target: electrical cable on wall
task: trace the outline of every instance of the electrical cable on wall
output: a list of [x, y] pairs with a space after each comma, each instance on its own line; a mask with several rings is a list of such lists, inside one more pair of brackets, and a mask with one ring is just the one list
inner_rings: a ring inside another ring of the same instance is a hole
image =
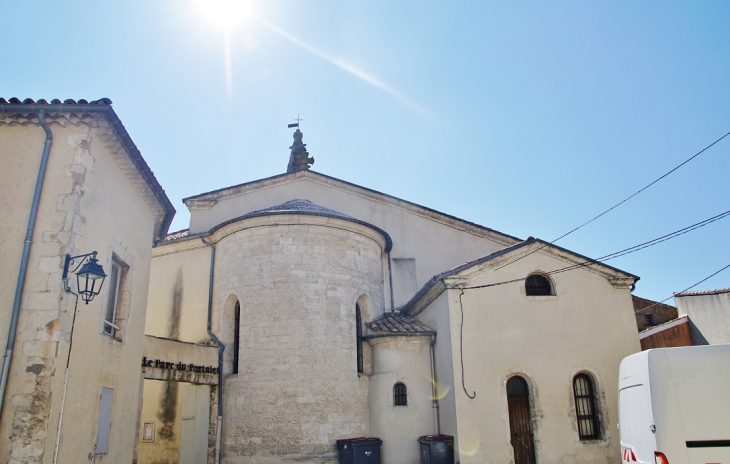
[[470, 399], [474, 399], [476, 395], [475, 390], [471, 396], [467, 391], [465, 385], [465, 378], [463, 356], [463, 333], [464, 313], [463, 309], [462, 296], [464, 293], [464, 289], [461, 289], [461, 294], [460, 292], [459, 298], [461, 313], [460, 338], [460, 357], [461, 363], [462, 385], [463, 389], [465, 393]]

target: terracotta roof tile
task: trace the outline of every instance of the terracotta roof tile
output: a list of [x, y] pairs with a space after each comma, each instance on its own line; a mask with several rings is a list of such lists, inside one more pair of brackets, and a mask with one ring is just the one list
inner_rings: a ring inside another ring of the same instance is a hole
[[730, 293], [730, 288], [723, 288], [721, 289], [708, 290], [700, 291], [696, 291], [676, 292], [672, 295], [676, 297], [688, 296], [711, 295], [726, 293]]
[[370, 329], [374, 331], [397, 333], [435, 333], [435, 331], [419, 321], [414, 317], [405, 315], [398, 313], [385, 313], [367, 324]]

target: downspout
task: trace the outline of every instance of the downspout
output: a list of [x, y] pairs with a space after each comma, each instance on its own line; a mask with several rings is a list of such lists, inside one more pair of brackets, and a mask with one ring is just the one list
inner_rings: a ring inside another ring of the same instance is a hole
[[215, 449], [215, 464], [220, 464], [221, 435], [223, 414], [222, 400], [223, 398], [223, 353], [225, 349], [225, 345], [215, 336], [211, 329], [212, 313], [213, 293], [215, 254], [215, 246], [201, 237], [202, 242], [211, 248], [210, 272], [209, 283], [208, 311], [207, 322], [207, 332], [211, 339], [219, 346], [218, 353], [218, 404], [217, 425]]
[[390, 296], [391, 312], [396, 310], [395, 309], [394, 304], [394, 299], [393, 280], [392, 275], [391, 256], [390, 249], [387, 250], [388, 264], [389, 282]]
[[432, 390], [432, 404], [434, 427], [434, 435], [441, 435], [440, 427], [438, 396], [438, 391], [436, 378], [434, 345], [436, 340], [436, 334], [431, 334], [430, 353], [431, 370]]
[[39, 109], [39, 123], [45, 132], [46, 136], [29, 217], [19, 271], [7, 340], [6, 350], [3, 359], [2, 371], [0, 375], [0, 418], [2, 414], [9, 372], [16, 335], [20, 307], [24, 286], [27, 268], [36, 218], [50, 150], [52, 142], [52, 133], [45, 121], [46, 109]]

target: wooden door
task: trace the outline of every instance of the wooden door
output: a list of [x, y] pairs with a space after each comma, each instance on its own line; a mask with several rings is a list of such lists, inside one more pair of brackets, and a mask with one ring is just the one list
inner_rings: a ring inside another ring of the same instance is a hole
[[512, 377], [507, 383], [507, 390], [509, 417], [511, 436], [511, 443], [513, 448], [515, 464], [536, 464], [533, 439], [532, 426], [530, 415], [529, 392], [526, 381], [520, 377]]

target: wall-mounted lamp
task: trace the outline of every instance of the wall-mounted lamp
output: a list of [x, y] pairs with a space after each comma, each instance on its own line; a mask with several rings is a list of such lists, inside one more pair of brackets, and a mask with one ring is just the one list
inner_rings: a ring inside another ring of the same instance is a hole
[[[64, 284], [65, 292], [73, 293], [68, 285], [68, 279], [69, 267], [76, 264], [76, 266], [71, 273], [81, 268], [77, 273], [77, 287], [78, 293], [87, 305], [97, 295], [99, 294], [106, 276], [102, 266], [98, 264], [98, 260], [96, 259], [97, 251], [91, 253], [75, 256], [66, 255], [65, 263], [62, 277]], [[77, 265], [75, 260], [79, 260]]]

